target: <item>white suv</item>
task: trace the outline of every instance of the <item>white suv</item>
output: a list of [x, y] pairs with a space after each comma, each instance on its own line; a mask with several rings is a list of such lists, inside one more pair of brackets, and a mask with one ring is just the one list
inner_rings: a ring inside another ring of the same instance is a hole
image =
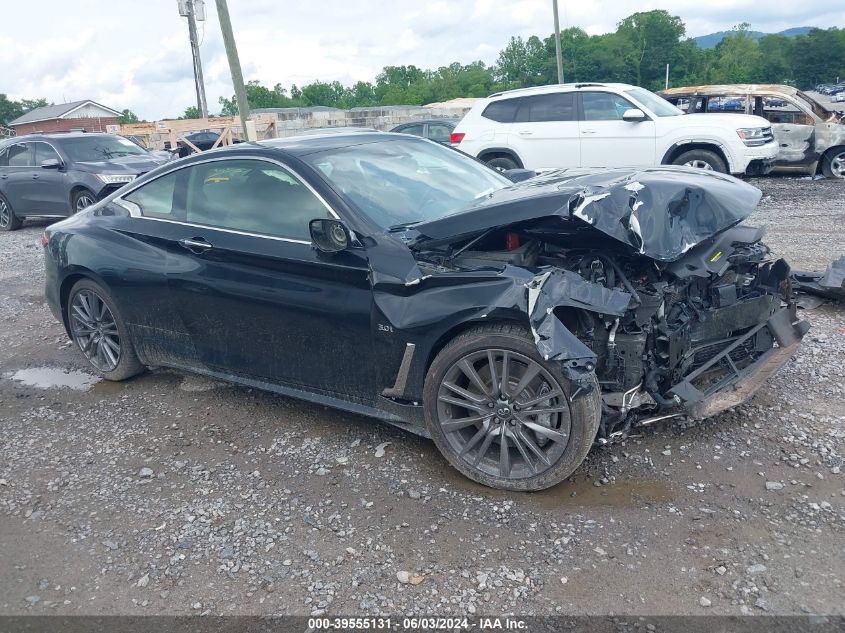
[[686, 114], [660, 97], [645, 89], [625, 84], [595, 83], [578, 83], [547, 86], [502, 92], [478, 101], [456, 127], [450, 139], [453, 145], [499, 169], [527, 168], [536, 171], [572, 167], [636, 167], [666, 164], [698, 167], [734, 174], [763, 174], [771, 170], [778, 148], [768, 121], [758, 116], [734, 114]]

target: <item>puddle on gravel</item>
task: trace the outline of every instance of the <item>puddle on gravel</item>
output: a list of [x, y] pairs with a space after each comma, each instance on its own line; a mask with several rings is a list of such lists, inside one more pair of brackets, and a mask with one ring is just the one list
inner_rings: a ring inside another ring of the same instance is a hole
[[619, 481], [599, 487], [595, 486], [592, 480], [583, 480], [576, 482], [565, 481], [548, 490], [531, 494], [530, 500], [547, 509], [551, 509], [566, 506], [631, 506], [661, 502], [671, 499], [673, 495], [671, 487], [665, 482], [657, 480]]
[[46, 389], [67, 388], [80, 391], [86, 391], [101, 380], [99, 377], [81, 371], [50, 367], [29, 368], [3, 374], [4, 377], [38, 389]]

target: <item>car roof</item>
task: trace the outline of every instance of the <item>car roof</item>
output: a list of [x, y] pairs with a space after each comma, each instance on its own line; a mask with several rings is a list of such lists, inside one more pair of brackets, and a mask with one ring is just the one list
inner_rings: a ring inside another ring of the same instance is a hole
[[[382, 142], [390, 142], [400, 140], [406, 142], [428, 142], [423, 139], [407, 135], [382, 132], [335, 132], [321, 135], [305, 135], [260, 141], [257, 145], [282, 151], [295, 156], [302, 156], [313, 153], [329, 150], [341, 149], [354, 146]], [[233, 147], [241, 147], [248, 144], [241, 144]]]
[[577, 91], [588, 88], [608, 88], [616, 90], [626, 90], [638, 87], [633, 85], [621, 83], [595, 82], [578, 82], [572, 83], [556, 84], [523, 88], [499, 92], [490, 95], [487, 99], [495, 99], [530, 95]]
[[393, 129], [396, 129], [408, 126], [424, 124], [434, 124], [438, 123], [453, 124], [457, 124], [458, 119], [444, 118], [434, 118], [430, 119], [425, 119], [410, 121], [396, 125]]
[[660, 95], [665, 96], [696, 95], [731, 96], [780, 93], [785, 95], [794, 96], [799, 92], [797, 88], [788, 85], [772, 84], [719, 84], [717, 85], [701, 85], [672, 88], [660, 91]]

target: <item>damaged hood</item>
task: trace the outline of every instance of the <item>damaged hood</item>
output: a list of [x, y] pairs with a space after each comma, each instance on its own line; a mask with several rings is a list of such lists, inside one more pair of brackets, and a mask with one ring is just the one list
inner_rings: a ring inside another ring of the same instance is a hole
[[696, 245], [739, 223], [753, 212], [762, 195], [758, 189], [729, 175], [683, 167], [656, 167], [597, 170], [580, 169], [555, 171], [491, 193], [457, 213], [414, 226], [419, 235], [414, 243], [446, 243], [468, 238], [490, 229], [525, 223], [553, 216], [588, 224], [597, 230], [623, 243], [642, 255], [661, 261], [674, 261]]

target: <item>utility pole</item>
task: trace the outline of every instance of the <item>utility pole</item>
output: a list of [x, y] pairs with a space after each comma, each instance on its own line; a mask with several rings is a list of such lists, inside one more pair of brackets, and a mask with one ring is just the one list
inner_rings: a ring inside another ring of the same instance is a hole
[[557, 71], [558, 83], [560, 84], [564, 83], [564, 79], [562, 57], [558, 11], [558, 0], [552, 0], [553, 5], [554, 21], [555, 39], [556, 53]]
[[668, 89], [669, 83], [669, 65], [667, 62], [666, 66], [665, 83], [665, 89]]
[[250, 119], [250, 112], [241, 68], [226, 0], [216, 0], [217, 11], [231, 74], [243, 132], [248, 141], [256, 141], [255, 123]]
[[196, 22], [198, 18], [201, 22], [205, 18], [203, 9], [198, 17], [196, 13], [195, 0], [179, 0], [179, 5], [180, 15], [187, 17], [189, 30], [189, 35], [194, 67], [195, 83], [197, 98], [197, 107], [200, 117], [204, 119], [208, 117], [207, 105], [201, 60], [197, 35]]

